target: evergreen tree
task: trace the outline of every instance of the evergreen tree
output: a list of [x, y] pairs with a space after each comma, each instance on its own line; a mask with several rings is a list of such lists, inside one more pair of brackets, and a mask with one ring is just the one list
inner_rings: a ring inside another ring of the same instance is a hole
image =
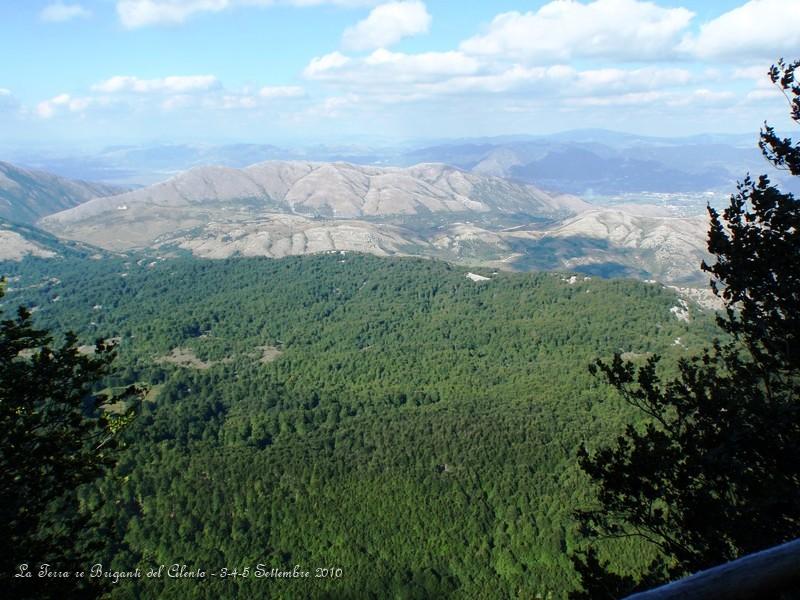
[[[113, 345], [98, 341], [93, 353], [80, 351], [75, 334], [68, 333], [62, 343], [56, 345], [50, 333], [33, 327], [30, 312], [20, 306], [15, 318], [0, 322], [0, 489], [0, 582], [5, 597], [26, 598], [85, 598], [93, 595], [86, 580], [74, 577], [74, 571], [86, 568], [84, 553], [92, 548], [82, 544], [80, 532], [86, 520], [76, 509], [75, 491], [80, 485], [95, 479], [114, 463], [116, 441], [114, 434], [130, 417], [112, 417], [99, 409], [102, 402], [127, 400], [138, 395], [138, 390], [132, 387], [112, 399], [93, 394], [98, 381], [108, 373], [115, 354]], [[37, 576], [43, 562], [51, 565], [51, 570], [70, 570], [70, 577], [53, 579]], [[24, 563], [32, 578], [16, 577]]]
[[[600, 562], [595, 546], [572, 557], [585, 588], [573, 598], [616, 598], [795, 538], [800, 537], [800, 413], [797, 396], [800, 385], [800, 354], [796, 346], [800, 335], [800, 202], [790, 194], [781, 192], [765, 175], [756, 180], [746, 177], [722, 214], [709, 207], [711, 222], [707, 246], [717, 262], [701, 267], [712, 276], [711, 287], [726, 305], [716, 322], [729, 336], [700, 355], [680, 362], [678, 378], [664, 382], [657, 372], [658, 356], [639, 367], [616, 356], [609, 364], [598, 359], [589, 369], [617, 389], [624, 400], [643, 412], [647, 420], [640, 426], [630, 425], [614, 445], [590, 452], [584, 446], [579, 453], [579, 464], [596, 485], [598, 505], [577, 514], [581, 532], [591, 539], [637, 537], [655, 545], [659, 556], [635, 577], [617, 575], [608, 563]], [[773, 128], [765, 124], [759, 145], [771, 164], [800, 176], [800, 145], [778, 136]], [[770, 70], [770, 78], [788, 95], [793, 119], [800, 124], [800, 86], [794, 82], [800, 62], [788, 64], [782, 60]]]

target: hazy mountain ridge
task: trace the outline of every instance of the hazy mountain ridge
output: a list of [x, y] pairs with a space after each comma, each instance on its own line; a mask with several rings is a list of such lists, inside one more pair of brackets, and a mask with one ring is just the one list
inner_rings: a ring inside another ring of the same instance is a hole
[[[519, 178], [536, 186], [574, 193], [583, 193], [590, 189], [600, 195], [645, 191], [656, 192], [704, 191], [733, 182], [749, 171], [763, 172], [764, 163], [757, 146], [757, 136], [704, 134], [685, 137], [654, 137], [591, 128], [545, 135], [520, 135], [458, 139], [395, 141], [374, 139], [348, 144], [321, 144], [283, 147], [264, 143], [209, 144], [154, 144], [115, 146], [88, 152], [64, 153], [20, 151], [12, 152], [12, 162], [74, 178], [150, 185], [197, 166], [214, 165], [238, 168], [269, 160], [296, 160], [326, 162], [346, 162], [360, 165], [405, 167], [424, 162], [444, 163], [480, 174]], [[600, 181], [587, 182], [579, 164], [564, 165], [557, 177], [544, 172], [546, 181], [536, 181], [544, 165], [539, 163], [550, 153], [575, 159], [574, 151], [588, 151], [590, 162], [604, 164], [606, 168]]]
[[124, 191], [123, 187], [68, 179], [44, 172], [20, 168], [5, 162], [0, 162], [0, 217], [19, 223], [34, 223], [39, 219], [50, 214], [71, 208], [92, 198], [106, 196]]
[[757, 146], [741, 146], [702, 140], [683, 143], [657, 143], [631, 136], [627, 146], [618, 141], [616, 147], [599, 141], [576, 142], [549, 138], [493, 143], [448, 144], [415, 150], [406, 156], [409, 161], [441, 159], [448, 163], [480, 174], [504, 177], [567, 193], [582, 194], [614, 195], [622, 193], [651, 192], [673, 193], [706, 191], [731, 186], [749, 170], [757, 169], [762, 161]]
[[180, 248], [204, 258], [224, 258], [237, 255], [280, 257], [334, 251], [354, 251], [382, 255], [430, 256], [456, 262], [516, 270], [572, 269], [593, 274], [656, 277], [671, 283], [697, 280], [699, 263], [704, 256], [705, 219], [678, 219], [658, 207], [597, 208], [573, 196], [547, 193], [535, 187], [491, 176], [483, 176], [440, 164], [421, 164], [406, 168], [329, 163], [269, 161], [241, 169], [215, 166], [192, 169], [160, 184], [104, 198], [96, 199], [41, 220], [42, 227], [62, 237], [87, 242], [109, 250], [124, 251], [139, 248]]
[[537, 214], [549, 217], [566, 216], [589, 206], [578, 198], [551, 195], [531, 186], [513, 183], [500, 178], [475, 175], [441, 164], [423, 164], [408, 168], [358, 166], [347, 163], [319, 163], [295, 161], [269, 161], [241, 169], [216, 166], [195, 168], [162, 183], [107, 198], [99, 198], [45, 220], [49, 224], [77, 222], [109, 212], [131, 210], [146, 206], [157, 207], [184, 208], [221, 203], [249, 204], [253, 207], [313, 217], [352, 218], [418, 214], [422, 212], [500, 212]]

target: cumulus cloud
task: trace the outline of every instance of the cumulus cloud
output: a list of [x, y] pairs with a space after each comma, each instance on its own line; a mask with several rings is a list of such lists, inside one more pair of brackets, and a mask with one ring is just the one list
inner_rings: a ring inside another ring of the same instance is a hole
[[182, 23], [192, 16], [201, 13], [216, 13], [237, 6], [256, 6], [289, 5], [301, 7], [329, 4], [343, 6], [368, 6], [376, 4], [375, 0], [117, 0], [117, 13], [122, 24], [127, 28], [136, 28], [157, 25], [173, 25]]
[[352, 59], [337, 52], [312, 60], [304, 72], [305, 76], [310, 79], [333, 82], [342, 81], [356, 82], [365, 86], [387, 81], [398, 83], [410, 83], [435, 80], [448, 77], [474, 73], [479, 69], [478, 61], [457, 51], [443, 52], [430, 52], [415, 54], [399, 53], [379, 48], [367, 56], [359, 59]]
[[375, 8], [370, 12], [369, 16], [344, 32], [343, 37], [343, 45], [347, 48], [353, 50], [368, 50], [388, 47], [407, 37], [418, 35], [428, 32], [432, 19], [424, 3], [419, 0], [410, 0], [383, 4]]
[[568, 64], [543, 66], [509, 65], [479, 58], [457, 51], [411, 54], [379, 49], [364, 57], [347, 57], [337, 52], [311, 61], [305, 72], [306, 77], [335, 87], [386, 101], [408, 101], [461, 94], [537, 93], [550, 96], [609, 95], [681, 87], [693, 83], [696, 77], [688, 69], [650, 66], [636, 69], [608, 68], [579, 70]]
[[237, 95], [224, 95], [221, 99], [219, 107], [225, 110], [238, 109], [248, 110], [257, 108], [259, 105], [259, 101], [256, 97], [248, 95]]
[[565, 104], [569, 106], [580, 107], [623, 107], [646, 106], [653, 107], [658, 105], [676, 108], [692, 106], [721, 106], [730, 105], [736, 98], [733, 93], [725, 91], [714, 91], [701, 88], [684, 92], [661, 90], [655, 90], [640, 92], [633, 92], [603, 96], [587, 96], [566, 99]]
[[264, 108], [277, 101], [304, 97], [304, 91], [300, 88], [273, 86], [268, 86], [254, 93], [250, 90], [241, 90], [227, 92], [223, 90], [207, 95], [175, 94], [165, 96], [159, 96], [158, 106], [164, 111], [195, 110], [208, 110], [212, 111], [221, 110], [253, 110]]
[[358, 94], [350, 93], [342, 96], [329, 96], [307, 107], [302, 111], [293, 115], [292, 118], [298, 122], [302, 122], [308, 119], [323, 119], [342, 118], [346, 113], [363, 108], [359, 106], [361, 99]]
[[337, 51], [320, 57], [313, 58], [304, 70], [304, 76], [311, 79], [319, 78], [323, 78], [332, 71], [340, 69], [350, 63], [350, 58]]
[[479, 61], [456, 51], [412, 54], [395, 52], [384, 49], [379, 49], [364, 57], [352, 58], [336, 53], [313, 59], [305, 69], [304, 74], [306, 78], [346, 90], [350, 93], [390, 102], [416, 100], [440, 94], [439, 90], [445, 86], [450, 86], [455, 90], [455, 78], [476, 75], [480, 69]]
[[595, 93], [602, 90], [612, 93], [623, 91], [650, 89], [662, 89], [670, 87], [685, 86], [693, 81], [693, 76], [689, 70], [680, 68], [646, 67], [637, 69], [630, 69], [608, 68], [583, 71], [577, 75], [577, 85], [590, 90]]
[[74, 97], [66, 93], [62, 93], [48, 100], [43, 101], [38, 104], [36, 108], [36, 114], [43, 119], [49, 119], [55, 116], [59, 110], [65, 110], [71, 112], [83, 112], [95, 101], [89, 97]]
[[701, 59], [739, 59], [743, 57], [762, 58], [772, 60], [781, 55], [793, 55], [800, 52], [800, 3], [796, 0], [750, 0], [741, 6], [723, 14], [709, 22], [702, 25], [699, 34], [686, 36], [681, 45], [681, 50]]
[[443, 76], [463, 75], [475, 73], [479, 68], [479, 63], [474, 59], [456, 51], [442, 52], [428, 52], [416, 54], [397, 53], [382, 49], [378, 49], [364, 59], [363, 64], [379, 73], [396, 81], [415, 81], [437, 79]]
[[268, 99], [291, 98], [299, 98], [305, 96], [305, 91], [302, 87], [296, 86], [265, 86], [260, 89], [258, 95], [262, 98]]
[[767, 62], [762, 64], [743, 67], [738, 67], [733, 70], [733, 77], [736, 79], [747, 79], [755, 81], [759, 81], [762, 80], [768, 82], [772, 85], [768, 76], [769, 68]]
[[122, 24], [128, 28], [134, 28], [158, 24], [174, 24], [181, 23], [193, 14], [201, 12], [218, 12], [230, 6], [229, 0], [120, 0], [117, 4], [117, 11]]
[[63, 22], [78, 18], [86, 18], [91, 16], [91, 12], [79, 4], [67, 4], [60, 2], [55, 2], [44, 7], [39, 14], [41, 20], [48, 22]]
[[662, 8], [652, 2], [636, 0], [594, 0], [587, 4], [573, 0], [559, 0], [550, 2], [534, 12], [511, 12], [497, 15], [485, 33], [466, 40], [461, 44], [461, 50], [469, 54], [493, 56], [543, 63], [565, 61], [575, 58], [611, 58], [631, 60], [659, 59], [670, 55], [694, 16], [692, 12], [684, 8]]
[[684, 92], [669, 91], [664, 93], [664, 104], [670, 107], [692, 107], [696, 108], [709, 107], [726, 107], [735, 105], [740, 100], [737, 94], [731, 91], [723, 90], [712, 90], [704, 88], [700, 88]]
[[199, 75], [197, 76], [172, 76], [154, 79], [143, 79], [133, 76], [115, 76], [92, 86], [93, 91], [105, 93], [163, 93], [182, 94], [196, 92], [202, 92], [220, 88], [220, 81], [213, 75]]
[[[211, 75], [177, 76], [149, 79], [145, 79], [134, 76], [126, 75], [112, 77], [91, 86], [92, 94], [76, 97], [68, 93], [63, 93], [39, 103], [34, 110], [40, 118], [49, 119], [68, 112], [81, 113], [87, 110], [123, 111], [127, 114], [155, 111], [169, 112], [189, 109], [204, 111], [231, 110], [251, 110], [273, 108], [282, 103], [306, 98], [306, 90], [299, 86], [266, 85], [260, 88], [245, 87], [231, 90], [225, 88], [217, 78]], [[4, 90], [0, 90], [0, 108], [2, 108]]]
[[336, 96], [327, 98], [319, 105], [313, 108], [312, 111], [316, 111], [323, 116], [332, 117], [336, 117], [340, 115], [343, 110], [359, 102], [359, 96], [352, 94], [345, 96]]
[[773, 101], [780, 98], [781, 94], [779, 90], [773, 87], [773, 88], [759, 88], [749, 91], [745, 98], [745, 102], [752, 102]]

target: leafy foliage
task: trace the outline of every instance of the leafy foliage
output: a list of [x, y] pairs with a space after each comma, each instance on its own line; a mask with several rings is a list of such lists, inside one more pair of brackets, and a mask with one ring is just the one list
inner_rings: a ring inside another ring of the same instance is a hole
[[[597, 552], [574, 557], [586, 590], [575, 598], [615, 598], [637, 587], [648, 587], [800, 536], [800, 466], [795, 459], [800, 449], [800, 355], [797, 350], [800, 322], [800, 203], [792, 195], [780, 192], [764, 175], [756, 181], [746, 178], [722, 215], [710, 208], [709, 251], [716, 256], [715, 264], [702, 266], [712, 277], [712, 289], [725, 302], [726, 312], [716, 322], [732, 339], [726, 344], [718, 342], [696, 357], [679, 361], [679, 377], [666, 381], [656, 372], [657, 356], [638, 368], [617, 356], [610, 362], [596, 360], [591, 369], [617, 390], [628, 404], [638, 409], [649, 418], [645, 425], [629, 425], [614, 445], [590, 452], [584, 447], [579, 454], [579, 464], [597, 485], [597, 507], [577, 512], [583, 534], [592, 538], [637, 536], [659, 548], [659, 554], [637, 578], [616, 579], [609, 566], [597, 560]], [[778, 137], [768, 125], [762, 133], [761, 149], [775, 165], [800, 175], [800, 148]], [[799, 121], [800, 89], [793, 81], [799, 62], [788, 66], [782, 61], [771, 70], [771, 78], [792, 96], [792, 116]]]
[[[15, 318], [0, 322], [0, 473], [0, 535], [4, 541], [0, 549], [0, 569], [4, 591], [20, 597], [70, 597], [73, 592], [79, 597], [87, 597], [88, 591], [82, 587], [72, 591], [73, 580], [53, 586], [48, 580], [21, 581], [11, 576], [22, 562], [31, 565], [55, 560], [61, 563], [78, 564], [81, 552], [74, 539], [85, 521], [76, 512], [72, 495], [79, 486], [96, 479], [114, 462], [116, 443], [112, 430], [118, 427], [120, 417], [112, 417], [98, 411], [98, 405], [105, 399], [93, 394], [97, 382], [108, 373], [114, 357], [114, 347], [98, 340], [93, 354], [79, 352], [76, 335], [68, 333], [60, 344], [55, 345], [50, 334], [33, 326], [30, 312], [20, 307]], [[135, 395], [136, 389], [130, 389], [124, 397]]]

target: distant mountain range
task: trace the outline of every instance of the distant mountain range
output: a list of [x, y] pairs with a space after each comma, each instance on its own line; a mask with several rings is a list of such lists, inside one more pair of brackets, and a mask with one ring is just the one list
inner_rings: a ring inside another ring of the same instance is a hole
[[498, 178], [480, 176], [442, 165], [426, 164], [404, 169], [357, 166], [345, 163], [266, 162], [242, 169], [207, 167], [192, 169], [165, 182], [123, 194], [93, 200], [43, 219], [42, 226], [62, 237], [80, 240], [114, 250], [178, 244], [201, 255], [222, 256], [238, 253], [277, 256], [332, 250], [356, 250], [381, 254], [425, 254], [426, 238], [439, 226], [475, 219], [505, 225], [534, 221], [557, 221], [589, 207], [577, 197], [547, 194], [535, 188]]
[[712, 143], [670, 145], [639, 142], [629, 146], [611, 146], [595, 142], [583, 143], [547, 139], [496, 143], [451, 144], [419, 149], [406, 155], [409, 162], [439, 160], [477, 173], [506, 177], [567, 193], [608, 196], [641, 192], [670, 193], [700, 192], [732, 187], [747, 171], [757, 169], [763, 161], [756, 146], [744, 147]]
[[105, 181], [127, 185], [148, 185], [159, 182], [192, 168], [207, 166], [222, 166], [240, 168], [270, 160], [297, 160], [331, 162], [344, 161], [356, 164], [373, 165], [400, 165], [403, 150], [375, 148], [363, 146], [330, 146], [318, 145], [307, 148], [294, 149], [282, 148], [268, 144], [234, 144], [222, 145], [200, 144], [156, 144], [141, 146], [113, 146], [91, 153], [64, 155], [25, 152], [17, 153], [16, 162], [71, 178]]
[[420, 163], [444, 163], [479, 174], [510, 178], [548, 190], [591, 196], [611, 196], [643, 192], [672, 193], [727, 191], [748, 172], [762, 173], [766, 166], [758, 148], [756, 135], [702, 135], [680, 138], [660, 138], [600, 130], [581, 130], [543, 136], [507, 136], [397, 145], [319, 145], [297, 148], [284, 148], [269, 144], [158, 144], [139, 146], [114, 146], [89, 154], [52, 155], [17, 153], [15, 163], [73, 178], [129, 184], [150, 185], [194, 167], [211, 165], [241, 168], [268, 160], [292, 160], [347, 163], [374, 166], [410, 166]]
[[[433, 257], [459, 263], [514, 270], [573, 270], [591, 275], [653, 278], [672, 283], [698, 281], [700, 261], [705, 257], [705, 218], [678, 218], [656, 207], [595, 207], [572, 195], [545, 192], [533, 186], [493, 176], [480, 175], [441, 164], [422, 164], [407, 168], [296, 161], [271, 161], [240, 169], [225, 167], [197, 167], [159, 184], [91, 200], [41, 219], [37, 224], [59, 238], [113, 251], [190, 252], [198, 257], [262, 256], [275, 257], [333, 251]], [[18, 231], [14, 232], [45, 253], [59, 254], [59, 250]], [[40, 252], [15, 241], [16, 256]]]
[[549, 217], [563, 216], [585, 208], [587, 204], [575, 197], [547, 194], [532, 186], [515, 183], [496, 177], [480, 176], [441, 164], [421, 164], [407, 168], [382, 168], [339, 163], [323, 163], [292, 161], [270, 161], [239, 169], [224, 167], [203, 167], [192, 169], [165, 182], [109, 198], [96, 199], [57, 216], [57, 220], [64, 223], [83, 220], [93, 215], [131, 209], [135, 211], [147, 207], [193, 208], [198, 205], [211, 206], [222, 203], [228, 208], [234, 204], [314, 217], [351, 218], [447, 212], [486, 212], [519, 213]]

